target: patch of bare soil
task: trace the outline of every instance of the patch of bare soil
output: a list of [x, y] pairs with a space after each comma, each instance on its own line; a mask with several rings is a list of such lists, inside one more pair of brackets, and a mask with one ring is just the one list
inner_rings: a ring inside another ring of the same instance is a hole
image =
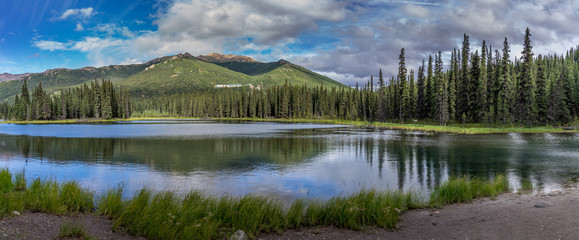
[[84, 227], [87, 236], [97, 239], [114, 239], [121, 240], [144, 239], [126, 234], [122, 232], [116, 232], [112, 231], [113, 222], [105, 217], [96, 215], [86, 214], [80, 214], [73, 216], [60, 216], [43, 213], [38, 213], [26, 212], [20, 216], [9, 217], [0, 219], [0, 239], [44, 240], [49, 239], [59, 239], [60, 228], [61, 224], [74, 222], [79, 223]]
[[309, 228], [298, 230], [286, 231], [282, 235], [272, 234], [259, 236], [258, 239], [329, 239], [333, 240], [352, 239], [519, 239], [523, 240], [532, 239], [579, 239], [579, 190], [575, 188], [569, 188], [562, 191], [553, 192], [546, 194], [521, 194], [511, 193], [502, 195], [495, 200], [481, 199], [469, 204], [457, 204], [448, 206], [441, 209], [424, 209], [407, 211], [402, 216], [398, 230], [390, 231], [377, 228], [372, 228], [361, 231], [354, 231], [332, 228]]

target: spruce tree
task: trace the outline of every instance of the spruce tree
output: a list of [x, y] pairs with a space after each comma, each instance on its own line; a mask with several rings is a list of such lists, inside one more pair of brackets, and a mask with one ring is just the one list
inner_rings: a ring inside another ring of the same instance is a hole
[[547, 115], [548, 101], [547, 76], [545, 62], [540, 54], [536, 62], [537, 68], [536, 82], [537, 86], [536, 91], [535, 98], [537, 114], [537, 121], [541, 124], [547, 124]]
[[507, 38], [505, 37], [503, 50], [502, 53], [502, 59], [500, 69], [499, 81], [499, 85], [497, 91], [497, 119], [503, 123], [507, 123], [507, 121], [510, 117], [511, 94], [511, 76], [509, 64], [510, 64], [509, 55], [510, 50]]
[[527, 28], [525, 33], [524, 44], [524, 48], [521, 53], [523, 54], [522, 61], [522, 71], [520, 76], [518, 80], [518, 94], [516, 102], [517, 106], [516, 108], [517, 118], [520, 122], [529, 126], [535, 118], [535, 111], [534, 107], [535, 95], [535, 85], [533, 77], [533, 55], [530, 37], [531, 36], [529, 28]]
[[547, 114], [547, 119], [551, 122], [557, 122], [563, 124], [569, 123], [572, 119], [570, 111], [567, 106], [567, 96], [564, 91], [565, 79], [565, 72], [566, 70], [563, 66], [560, 76], [553, 85], [551, 92], [549, 96]]
[[440, 125], [446, 125], [449, 119], [448, 106], [448, 100], [447, 85], [445, 77], [443, 73], [443, 65], [441, 53], [439, 50], [436, 60], [435, 73], [434, 78], [436, 82], [437, 92], [436, 116], [436, 118]]
[[385, 84], [381, 68], [379, 71], [378, 96], [377, 120], [384, 122], [385, 120], [386, 122], [387, 108]]
[[488, 80], [487, 75], [488, 74], [487, 69], [487, 50], [486, 43], [484, 40], [481, 52], [480, 71], [478, 80], [477, 91], [477, 96], [476, 101], [477, 105], [477, 113], [479, 121], [486, 121], [488, 116], [487, 101], [487, 84]]
[[406, 110], [405, 108], [408, 100], [408, 92], [406, 84], [407, 78], [407, 71], [405, 63], [405, 50], [406, 49], [402, 48], [399, 57], [399, 62], [398, 79], [399, 83], [398, 90], [398, 95], [401, 97], [398, 106], [399, 121], [402, 122], [406, 118], [405, 114]]
[[461, 52], [462, 54], [462, 62], [460, 67], [461, 71], [460, 77], [457, 83], [457, 88], [458, 92], [457, 99], [457, 110], [458, 116], [463, 122], [466, 121], [469, 116], [470, 111], [469, 107], [472, 100], [470, 98], [470, 85], [471, 83], [469, 71], [469, 59], [470, 49], [469, 36], [464, 33]]
[[414, 76], [414, 70], [410, 70], [408, 86], [408, 89], [409, 95], [407, 103], [407, 107], [406, 107], [408, 115], [406, 116], [409, 118], [413, 118], [416, 116], [415, 113], [416, 93], [417, 91]]
[[448, 85], [448, 95], [449, 115], [449, 120], [455, 120], [456, 118], [456, 82], [458, 78], [458, 66], [456, 49], [454, 49], [452, 54], [451, 57], [451, 64], [450, 69], [451, 67]]
[[437, 97], [436, 92], [437, 92], [435, 80], [434, 82], [433, 77], [433, 62], [432, 55], [430, 55], [429, 58], [428, 62], [427, 77], [427, 87], [428, 85], [427, 94], [428, 98], [427, 109], [428, 118], [433, 118], [437, 115], [435, 113], [436, 111], [436, 105]]
[[422, 119], [426, 118], [425, 109], [426, 111], [426, 105], [425, 107], [426, 101], [425, 102], [426, 96], [426, 92], [427, 88], [425, 80], [424, 71], [425, 63], [423, 59], [421, 67], [419, 65], [418, 72], [417, 94], [416, 107], [416, 115], [418, 119]]

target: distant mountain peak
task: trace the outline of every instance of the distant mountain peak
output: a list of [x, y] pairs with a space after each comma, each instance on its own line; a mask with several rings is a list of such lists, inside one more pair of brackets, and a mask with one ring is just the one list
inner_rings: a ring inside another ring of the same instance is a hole
[[228, 54], [230, 55], [224, 55], [217, 53], [211, 53], [207, 55], [201, 55], [196, 58], [198, 58], [204, 61], [214, 63], [235, 62], [259, 62], [247, 56], [234, 55]]
[[30, 73], [17, 74], [3, 73], [1, 74], [0, 75], [0, 82], [5, 81], [15, 80], [19, 79], [23, 77], [26, 77], [30, 75]]
[[279, 65], [291, 65], [291, 62], [288, 61], [283, 59], [280, 59], [278, 62]]

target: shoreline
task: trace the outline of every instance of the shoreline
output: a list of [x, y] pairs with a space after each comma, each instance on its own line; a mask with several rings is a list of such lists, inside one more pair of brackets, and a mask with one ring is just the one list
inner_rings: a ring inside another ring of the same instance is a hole
[[[351, 230], [333, 227], [307, 227], [286, 230], [280, 233], [262, 233], [253, 238], [261, 240], [272, 240], [331, 239], [335, 240], [360, 239], [484, 239], [572, 239], [579, 235], [579, 231], [576, 227], [579, 221], [576, 217], [579, 211], [576, 205], [579, 201], [579, 189], [575, 186], [548, 193], [537, 193], [533, 194], [503, 193], [494, 199], [486, 198], [479, 198], [470, 203], [461, 203], [448, 205], [441, 208], [428, 208], [408, 210], [401, 214], [397, 229], [388, 229], [369, 227], [358, 230]], [[24, 211], [22, 215], [0, 218], [0, 236], [11, 239], [43, 239], [49, 236], [57, 239], [60, 227], [71, 222], [78, 222], [83, 226], [87, 236], [100, 239], [146, 239], [141, 236], [128, 235], [123, 229], [116, 228], [113, 220], [109, 220], [104, 216], [91, 213], [80, 213], [68, 215], [62, 215]]]
[[579, 209], [577, 205], [579, 201], [579, 189], [575, 186], [548, 193], [523, 194], [513, 193], [503, 193], [493, 200], [486, 198], [477, 199], [470, 203], [451, 204], [440, 208], [432, 208], [408, 210], [402, 214], [397, 229], [393, 230], [387, 230], [379, 228], [367, 228], [360, 231], [355, 231], [330, 227], [313, 227], [286, 231], [281, 234], [261, 234], [255, 239], [266, 240], [272, 240], [331, 239], [335, 240], [356, 239], [394, 239], [429, 239], [518, 239], [522, 240], [533, 239], [575, 239], [579, 234], [579, 229], [575, 226], [579, 225]]
[[[39, 178], [28, 181], [24, 176], [24, 171], [12, 174], [8, 169], [0, 170], [0, 216], [20, 217], [22, 213], [47, 213], [47, 216], [87, 216], [94, 215], [98, 219], [108, 218], [113, 220], [113, 229], [120, 229], [131, 235], [151, 238], [174, 239], [214, 239], [228, 236], [237, 230], [243, 230], [251, 239], [265, 233], [281, 233], [288, 230], [312, 227], [335, 227], [343, 229], [362, 230], [368, 227], [379, 227], [385, 229], [395, 229], [402, 213], [411, 209], [421, 209], [463, 202], [470, 202], [474, 199], [486, 197], [495, 197], [509, 190], [508, 180], [500, 174], [493, 179], [466, 178], [466, 177], [450, 179], [435, 189], [428, 201], [419, 193], [394, 190], [381, 191], [373, 190], [361, 190], [357, 193], [346, 196], [336, 196], [328, 200], [304, 199], [295, 201], [289, 206], [284, 206], [283, 202], [271, 198], [249, 195], [238, 197], [223, 196], [219, 197], [208, 196], [201, 192], [192, 192], [181, 196], [176, 191], [153, 192], [146, 186], [129, 198], [123, 198], [123, 185], [110, 189], [98, 198], [93, 192], [74, 181], [58, 182], [54, 180], [43, 180]], [[3, 218], [0, 227], [5, 235], [4, 224], [7, 220]], [[43, 235], [33, 229], [31, 235]]]
[[413, 131], [417, 131], [431, 133], [470, 134], [493, 134], [516, 133], [579, 133], [579, 128], [568, 130], [562, 127], [544, 126], [527, 128], [522, 126], [510, 125], [493, 127], [480, 124], [453, 124], [445, 126], [436, 125], [425, 123], [401, 123], [379, 122], [373, 122], [346, 120], [326, 119], [273, 119], [251, 118], [205, 118], [169, 117], [137, 117], [126, 119], [77, 119], [55, 120], [14, 121], [0, 121], [0, 124], [64, 124], [87, 123], [100, 123], [121, 121], [125, 122], [149, 120], [214, 120], [237, 121], [271, 122], [288, 123], [312, 123], [338, 125], [350, 125], [356, 127], [367, 127], [388, 129], [392, 130]]

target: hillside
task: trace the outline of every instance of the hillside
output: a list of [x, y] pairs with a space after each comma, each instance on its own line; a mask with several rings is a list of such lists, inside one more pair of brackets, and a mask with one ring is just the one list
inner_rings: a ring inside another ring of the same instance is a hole
[[343, 87], [344, 85], [336, 81], [283, 60], [277, 62], [263, 63], [244, 56], [213, 54], [195, 57], [187, 53], [171, 56], [161, 57], [142, 64], [124, 65], [115, 65], [98, 68], [88, 67], [77, 69], [54, 69], [13, 80], [0, 83], [0, 102], [12, 100], [17, 93], [18, 95], [25, 78], [30, 89], [41, 83], [44, 89], [51, 94], [64, 88], [72, 87], [98, 79], [111, 79], [117, 86], [126, 87], [132, 96], [154, 96], [179, 93], [185, 91], [211, 89], [220, 84], [236, 84], [268, 87], [285, 84], [287, 82], [296, 85], [336, 87]]
[[340, 83], [332, 79], [316, 73], [297, 65], [291, 63], [282, 59], [276, 62], [264, 63], [256, 61], [248, 57], [232, 55], [222, 55], [213, 53], [206, 56], [198, 56], [197, 58], [213, 63], [234, 71], [243, 73], [250, 76], [253, 76], [255, 81], [266, 86], [284, 84], [286, 80], [290, 83], [296, 85], [317, 86], [322, 85], [330, 87], [335, 86], [345, 86]]
[[172, 94], [184, 91], [188, 91], [213, 88], [216, 84], [254, 84], [255, 82], [250, 76], [224, 68], [215, 64], [206, 62], [193, 57], [178, 55], [148, 67], [139, 73], [129, 77], [123, 81], [119, 82], [119, 86], [126, 87], [132, 95], [141, 96], [151, 96]]

